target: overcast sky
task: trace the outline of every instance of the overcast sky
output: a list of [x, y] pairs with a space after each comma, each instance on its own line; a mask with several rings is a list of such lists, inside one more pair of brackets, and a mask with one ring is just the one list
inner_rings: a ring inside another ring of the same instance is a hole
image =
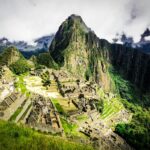
[[135, 41], [138, 41], [142, 32], [144, 31], [146, 27], [150, 27], [150, 0], [0, 0], [0, 37], [6, 37], [11, 40], [20, 40], [31, 41], [36, 38], [41, 36], [50, 34], [55, 33], [60, 25], [69, 15], [73, 14], [77, 14], [81, 16], [89, 28], [90, 27], [100, 38], [104, 38], [110, 41], [112, 40], [116, 33], [120, 33], [123, 31], [128, 35], [133, 36]]

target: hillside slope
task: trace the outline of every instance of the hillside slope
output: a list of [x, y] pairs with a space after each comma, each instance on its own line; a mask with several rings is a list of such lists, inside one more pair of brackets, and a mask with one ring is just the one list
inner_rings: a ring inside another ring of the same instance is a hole
[[84, 145], [77, 143], [65, 140], [65, 139], [60, 137], [41, 134], [28, 128], [22, 126], [18, 126], [12, 123], [1, 121], [0, 122], [0, 149], [3, 150], [11, 150], [13, 149], [18, 150], [20, 149], [24, 150], [28, 149], [33, 150], [41, 150], [39, 149], [48, 150], [46, 149], [53, 150], [78, 150], [93, 150], [93, 148], [89, 146]]

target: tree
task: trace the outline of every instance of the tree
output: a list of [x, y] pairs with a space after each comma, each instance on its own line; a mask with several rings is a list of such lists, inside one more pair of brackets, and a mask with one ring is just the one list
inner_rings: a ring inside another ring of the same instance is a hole
[[43, 86], [47, 86], [46, 87], [50, 86], [51, 82], [50, 79], [50, 75], [48, 71], [47, 71], [41, 75]]

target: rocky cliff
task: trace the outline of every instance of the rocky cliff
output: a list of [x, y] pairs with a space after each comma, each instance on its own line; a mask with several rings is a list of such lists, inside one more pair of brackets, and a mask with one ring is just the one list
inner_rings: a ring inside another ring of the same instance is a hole
[[109, 75], [109, 70], [108, 72], [110, 66], [114, 66], [125, 78], [129, 80], [139, 88], [143, 91], [150, 91], [150, 55], [141, 52], [135, 49], [124, 47], [126, 46], [115, 44], [110, 44], [107, 40], [99, 39], [96, 35], [91, 29], [87, 27], [80, 16], [72, 15], [63, 22], [56, 34], [49, 49], [51, 55], [54, 60], [59, 66], [67, 69], [71, 72], [81, 77], [85, 77], [88, 80], [93, 80], [98, 83], [102, 86], [107, 90], [111, 89], [111, 83], [112, 85], [111, 79]]
[[124, 47], [123, 45], [113, 44], [111, 46], [110, 55], [110, 59], [112, 64], [124, 77], [130, 81], [143, 92], [150, 91], [150, 55], [140, 51], [136, 49]]
[[104, 60], [108, 58], [106, 56], [109, 54], [107, 48], [106, 50], [103, 46], [105, 42], [107, 43], [107, 41], [101, 41], [99, 39], [92, 30], [88, 28], [85, 24], [80, 16], [72, 15], [68, 18], [68, 19], [63, 22], [55, 36], [50, 47], [50, 53], [55, 62], [59, 64], [59, 66], [60, 66], [75, 74], [80, 77], [84, 77], [88, 80], [93, 80], [100, 84], [103, 84], [103, 86], [107, 91], [110, 87], [110, 80], [106, 69], [109, 64]]

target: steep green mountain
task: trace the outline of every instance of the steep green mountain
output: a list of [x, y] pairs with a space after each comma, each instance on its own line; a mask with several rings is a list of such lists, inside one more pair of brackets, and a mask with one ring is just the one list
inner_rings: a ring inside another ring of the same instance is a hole
[[116, 67], [114, 68], [120, 72], [125, 78], [131, 81], [134, 85], [140, 89], [141, 93], [150, 91], [150, 55], [144, 53], [132, 48], [128, 48], [122, 45], [116, 44], [110, 44], [107, 40], [100, 39], [96, 36], [94, 32], [89, 29], [85, 24], [80, 16], [72, 15], [63, 22], [56, 34], [49, 49], [51, 55], [55, 62], [59, 64], [59, 66], [67, 68], [72, 73], [76, 72], [80, 76], [88, 78], [86, 79], [91, 79], [95, 81], [101, 85], [106, 89], [111, 89], [112, 85], [111, 79], [110, 79], [108, 71], [111, 66]]
[[[149, 108], [150, 104], [149, 100], [150, 96], [150, 55], [144, 53], [135, 49], [126, 47], [122, 45], [109, 43], [107, 40], [99, 39], [91, 29], [87, 27], [80, 16], [72, 15], [64, 21], [57, 32], [49, 48], [49, 52], [41, 53], [37, 56], [33, 56], [27, 61], [15, 47], [9, 47], [3, 51], [3, 52], [0, 56], [0, 67], [9, 67], [13, 73], [17, 74], [14, 88], [19, 89], [18, 92], [20, 91], [30, 93], [34, 89], [38, 92], [44, 93], [53, 91], [61, 97], [57, 99], [52, 99], [60, 116], [64, 132], [62, 136], [70, 137], [79, 132], [73, 129], [76, 124], [72, 124], [72, 120], [69, 120], [69, 117], [63, 109], [66, 107], [70, 109], [70, 103], [73, 97], [71, 94], [76, 94], [84, 95], [81, 90], [78, 90], [80, 80], [81, 78], [81, 87], [82, 83], [89, 86], [93, 84], [92, 89], [94, 88], [94, 96], [92, 92], [91, 100], [96, 96], [97, 103], [91, 104], [98, 109], [102, 109], [97, 113], [100, 118], [96, 116], [96, 120], [101, 119], [112, 123], [111, 129], [126, 140], [127, 143], [137, 149], [145, 150], [150, 148], [150, 110]], [[68, 141], [66, 141], [64, 137], [60, 138], [38, 133], [21, 125], [17, 126], [11, 123], [0, 121], [0, 147], [3, 149], [63, 149], [92, 149], [92, 147]], [[42, 76], [44, 75], [51, 85], [49, 89], [46, 89], [37, 82], [40, 80], [40, 73], [45, 70], [49, 71], [47, 77], [44, 72]], [[72, 96], [67, 95], [71, 98], [67, 104], [67, 97], [64, 99], [59, 95], [58, 91], [59, 87], [66, 90]], [[131, 118], [124, 119], [128, 121], [123, 122], [125, 115], [130, 115]], [[110, 144], [109, 142], [107, 143], [106, 137], [99, 142]], [[75, 99], [79, 100], [79, 107], [83, 103], [81, 99], [77, 97]], [[83, 79], [96, 82], [97, 84], [90, 82], [85, 82]], [[31, 74], [22, 74], [28, 72], [29, 72], [32, 66]], [[17, 110], [13, 115], [14, 117], [19, 111], [21, 110]], [[114, 136], [109, 137], [116, 142]], [[121, 118], [114, 118], [120, 114]], [[86, 85], [85, 94], [86, 94], [88, 88]], [[67, 80], [60, 80], [65, 77]], [[78, 82], [78, 87], [74, 82]], [[59, 103], [64, 103], [63, 107]], [[89, 139], [95, 141], [96, 137], [92, 139]], [[1, 74], [2, 77], [7, 75]], [[80, 124], [76, 119], [75, 122]], [[74, 78], [70, 78], [72, 74]], [[72, 84], [76, 85], [72, 88]], [[73, 91], [77, 91], [77, 93], [73, 93]], [[78, 113], [75, 108], [75, 113]], [[81, 114], [81, 121], [83, 116]], [[100, 129], [103, 130], [104, 126]], [[96, 128], [94, 130], [98, 131]], [[71, 135], [74, 131], [75, 133]]]
[[150, 92], [150, 55], [142, 52], [136, 49], [124, 47], [124, 46], [116, 44], [111, 44], [111, 48], [110, 55], [111, 62], [115, 67], [125, 78], [129, 80], [140, 89], [141, 92]]
[[9, 48], [5, 48], [3, 52], [0, 56], [0, 63], [1, 65], [5, 65], [9, 66], [10, 64], [14, 63], [20, 59], [24, 59], [24, 58], [20, 52], [19, 51], [19, 50], [14, 47], [7, 47]]
[[65, 68], [69, 71], [73, 73], [75, 73], [80, 77], [84, 77], [88, 80], [93, 80], [100, 84], [103, 84], [103, 87], [107, 90], [109, 90], [111, 86], [111, 82], [108, 73], [108, 69], [106, 68], [110, 65], [109, 64], [106, 60], [107, 60], [108, 50], [103, 47], [103, 45], [108, 42], [104, 40], [100, 41], [93, 31], [90, 30], [85, 24], [80, 16], [72, 15], [69, 18], [63, 22], [55, 36], [55, 37], [52, 42], [49, 50], [51, 55], [55, 62], [59, 64], [60, 67], [64, 67]]
[[21, 74], [26, 72], [30, 70], [31, 65], [30, 64], [23, 56], [19, 51], [19, 50], [14, 47], [9, 47], [5, 49], [4, 49], [3, 53], [0, 56], [0, 65], [2, 66], [6, 65], [10, 69], [16, 74]]
[[57, 69], [58, 67], [58, 66], [54, 61], [50, 54], [47, 52], [43, 53], [42, 53], [37, 56], [36, 57], [36, 62], [38, 65], [42, 65], [52, 68]]

